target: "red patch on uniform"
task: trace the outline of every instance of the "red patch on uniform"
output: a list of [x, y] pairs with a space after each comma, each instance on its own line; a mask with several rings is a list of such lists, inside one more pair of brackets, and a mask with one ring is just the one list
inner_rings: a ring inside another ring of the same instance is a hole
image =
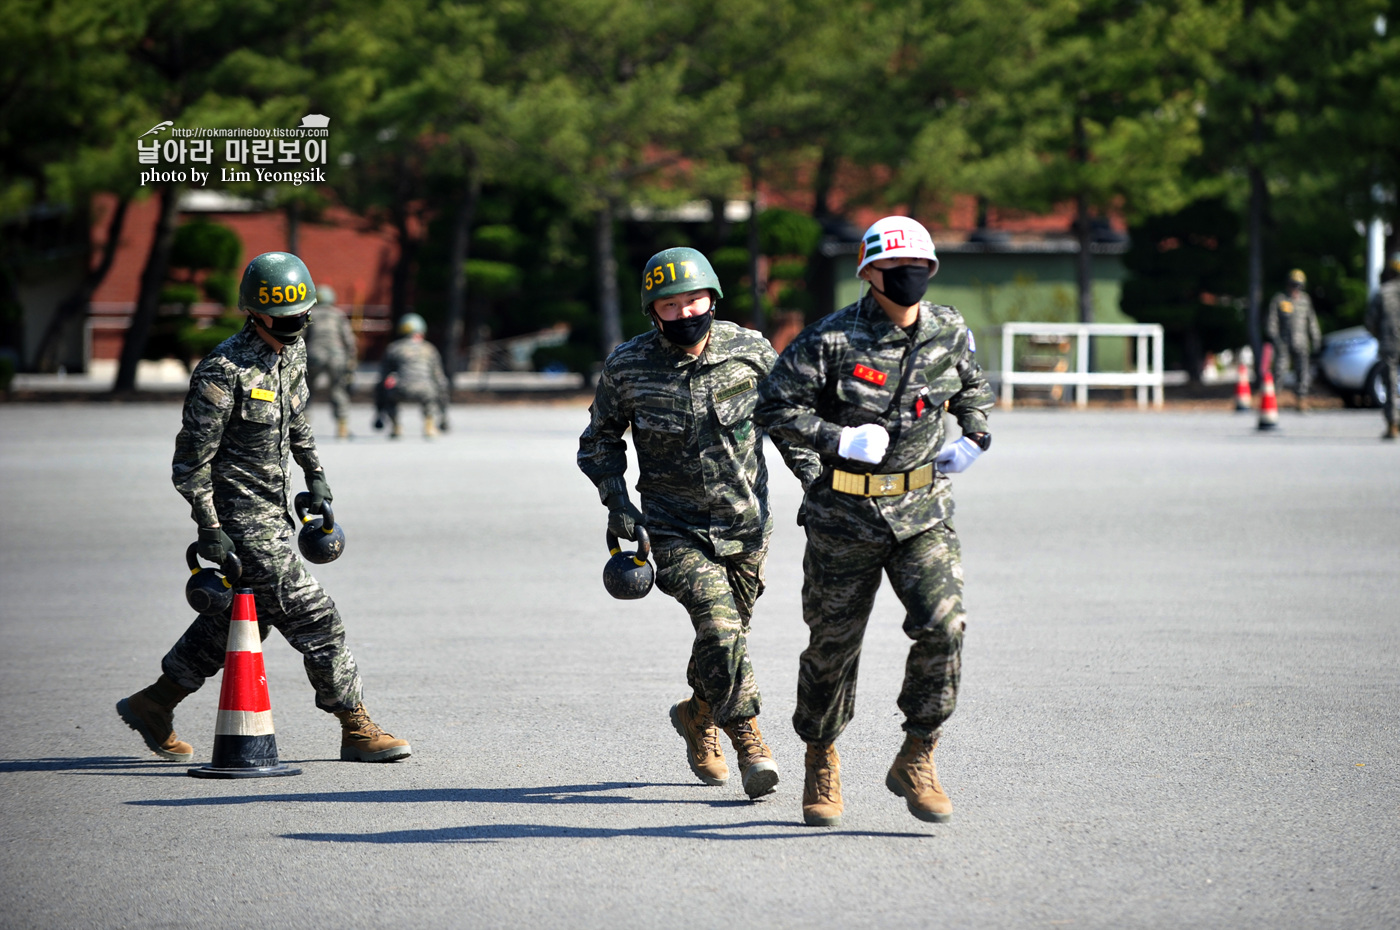
[[874, 384], [880, 386], [884, 386], [887, 380], [887, 374], [883, 372], [858, 364], [855, 367], [852, 373], [854, 377]]

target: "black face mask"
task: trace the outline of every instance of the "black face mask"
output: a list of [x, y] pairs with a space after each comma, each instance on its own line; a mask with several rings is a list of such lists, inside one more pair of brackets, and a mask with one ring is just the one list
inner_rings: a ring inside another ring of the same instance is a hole
[[703, 314], [671, 321], [661, 320], [659, 315], [656, 319], [662, 334], [677, 347], [686, 348], [696, 345], [707, 335], [713, 322], [714, 315], [712, 310]]
[[892, 268], [883, 270], [884, 289], [880, 292], [895, 304], [902, 307], [911, 306], [919, 302], [927, 291], [930, 274], [930, 269], [927, 264], [917, 263], [896, 266]]
[[269, 334], [272, 338], [285, 345], [291, 344], [297, 341], [306, 330], [309, 319], [309, 312], [293, 316], [279, 317], [271, 317], [272, 323], [270, 327], [263, 324], [257, 316], [252, 317], [255, 324]]

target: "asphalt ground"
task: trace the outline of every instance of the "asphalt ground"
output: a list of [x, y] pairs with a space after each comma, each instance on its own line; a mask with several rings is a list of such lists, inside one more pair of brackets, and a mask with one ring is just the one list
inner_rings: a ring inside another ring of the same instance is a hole
[[[344, 558], [314, 572], [341, 607], [375, 718], [414, 744], [413, 759], [388, 766], [339, 763], [337, 722], [316, 709], [297, 654], [274, 632], [265, 652], [281, 758], [305, 770], [296, 778], [207, 782], [150, 755], [113, 712], [115, 701], [154, 680], [160, 658], [192, 617], [181, 596], [193, 526], [169, 479], [176, 405], [0, 405], [0, 794], [0, 927], [36, 927], [1395, 927], [1400, 914], [1400, 448], [1380, 441], [1376, 411], [1285, 412], [1277, 433], [1259, 433], [1250, 414], [1043, 410], [993, 413], [993, 450], [955, 483], [969, 614], [961, 700], [938, 751], [939, 772], [957, 807], [951, 824], [919, 823], [882, 784], [901, 737], [895, 701], [907, 646], [897, 600], [883, 588], [865, 641], [858, 715], [840, 742], [847, 812], [839, 829], [801, 826], [802, 747], [789, 726], [801, 647], [799, 487], [770, 453], [776, 531], [749, 647], [765, 700], [761, 721], [784, 776], [775, 795], [750, 804], [737, 786], [703, 787], [690, 774], [666, 709], [682, 696], [690, 628], [682, 609], [657, 591], [639, 602], [613, 602], [602, 590], [604, 511], [572, 460], [586, 415], [581, 405], [459, 407], [447, 437], [389, 442], [365, 428], [353, 442], [323, 441], [323, 457], [349, 543]], [[178, 708], [177, 727], [207, 761], [219, 689], [216, 679]]]

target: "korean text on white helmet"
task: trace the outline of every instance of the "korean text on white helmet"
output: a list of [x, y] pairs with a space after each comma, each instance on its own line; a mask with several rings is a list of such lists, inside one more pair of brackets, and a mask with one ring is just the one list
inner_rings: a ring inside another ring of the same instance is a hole
[[932, 264], [930, 276], [938, 272], [939, 263], [931, 236], [924, 226], [912, 218], [901, 216], [889, 216], [879, 220], [868, 228], [862, 238], [858, 255], [857, 275], [869, 264], [879, 259], [909, 257], [929, 259]]

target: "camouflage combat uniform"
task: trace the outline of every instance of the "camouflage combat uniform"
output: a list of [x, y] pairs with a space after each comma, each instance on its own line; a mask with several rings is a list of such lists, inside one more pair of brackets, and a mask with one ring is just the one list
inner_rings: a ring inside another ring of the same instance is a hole
[[1320, 346], [1321, 336], [1319, 325], [1308, 294], [1300, 289], [1294, 297], [1281, 293], [1274, 294], [1269, 305], [1265, 323], [1265, 337], [1274, 347], [1273, 372], [1275, 381], [1281, 383], [1281, 373], [1290, 366], [1296, 375], [1296, 393], [1301, 401], [1309, 394], [1311, 379], [1310, 357], [1312, 348]]
[[[303, 343], [288, 344], [279, 355], [262, 340], [251, 322], [202, 360], [192, 375], [173, 461], [173, 484], [190, 503], [193, 520], [202, 528], [220, 524], [234, 543], [243, 568], [239, 586], [252, 588], [263, 637], [274, 626], [304, 657], [305, 670], [316, 692], [316, 705], [329, 712], [354, 710], [362, 699], [362, 682], [345, 640], [344, 626], [333, 602], [306, 569], [291, 545], [296, 525], [286, 506], [292, 482], [289, 455], [306, 474], [321, 469], [307, 414], [309, 396]], [[217, 616], [200, 615], [161, 662], [164, 673], [183, 687], [194, 691], [223, 666], [231, 610]]]
[[[421, 404], [425, 422], [433, 422], [444, 418], [450, 396], [448, 383], [439, 352], [433, 344], [422, 338], [407, 336], [390, 343], [381, 362], [381, 383], [380, 402], [385, 413], [392, 422], [397, 422], [399, 403], [404, 401]], [[393, 387], [389, 387], [387, 380], [392, 375], [394, 379]]]
[[1397, 409], [1400, 405], [1400, 399], [1397, 395], [1397, 370], [1400, 366], [1400, 278], [1394, 278], [1382, 285], [1369, 302], [1365, 318], [1365, 327], [1378, 339], [1382, 382], [1386, 386], [1387, 396], [1384, 413], [1387, 426], [1397, 425]]
[[[710, 705], [719, 727], [759, 714], [760, 697], [746, 649], [746, 636], [755, 602], [764, 589], [764, 564], [772, 522], [767, 500], [767, 471], [761, 448], [762, 433], [751, 421], [759, 383], [772, 367], [777, 355], [761, 335], [727, 322], [715, 321], [704, 353], [692, 357], [653, 330], [618, 346], [605, 361], [588, 425], [580, 438], [579, 467], [597, 485], [601, 499], [625, 492], [626, 444], [621, 435], [631, 426], [641, 476], [637, 485], [657, 567], [657, 586], [685, 606], [696, 631], [687, 671], [688, 684]], [[806, 465], [815, 473], [819, 466], [813, 457]]]
[[331, 305], [317, 304], [306, 336], [308, 383], [313, 389], [322, 373], [328, 376], [330, 400], [333, 414], [338, 421], [345, 420], [350, 412], [350, 388], [358, 356], [357, 342], [350, 320], [342, 311]]
[[[817, 477], [799, 474], [806, 491], [802, 514], [808, 541], [804, 562], [803, 612], [811, 637], [800, 661], [795, 729], [809, 743], [833, 743], [853, 716], [857, 673], [863, 635], [884, 570], [907, 613], [902, 629], [913, 641], [898, 705], [906, 716], [905, 731], [921, 737], [936, 737], [956, 705], [964, 620], [959, 542], [951, 522], [953, 510], [949, 478], [940, 474], [928, 485], [894, 496], [859, 496], [835, 490], [832, 469], [876, 475], [910, 471], [933, 461], [945, 438], [944, 404], [965, 433], [985, 432], [994, 396], [972, 352], [968, 327], [955, 309], [923, 301], [912, 335], [893, 323], [870, 295], [805, 329], [786, 349], [762, 386], [755, 420], [773, 436], [818, 452], [824, 468]], [[838, 457], [841, 427], [881, 424], [891, 435], [887, 455], [878, 466]]]

